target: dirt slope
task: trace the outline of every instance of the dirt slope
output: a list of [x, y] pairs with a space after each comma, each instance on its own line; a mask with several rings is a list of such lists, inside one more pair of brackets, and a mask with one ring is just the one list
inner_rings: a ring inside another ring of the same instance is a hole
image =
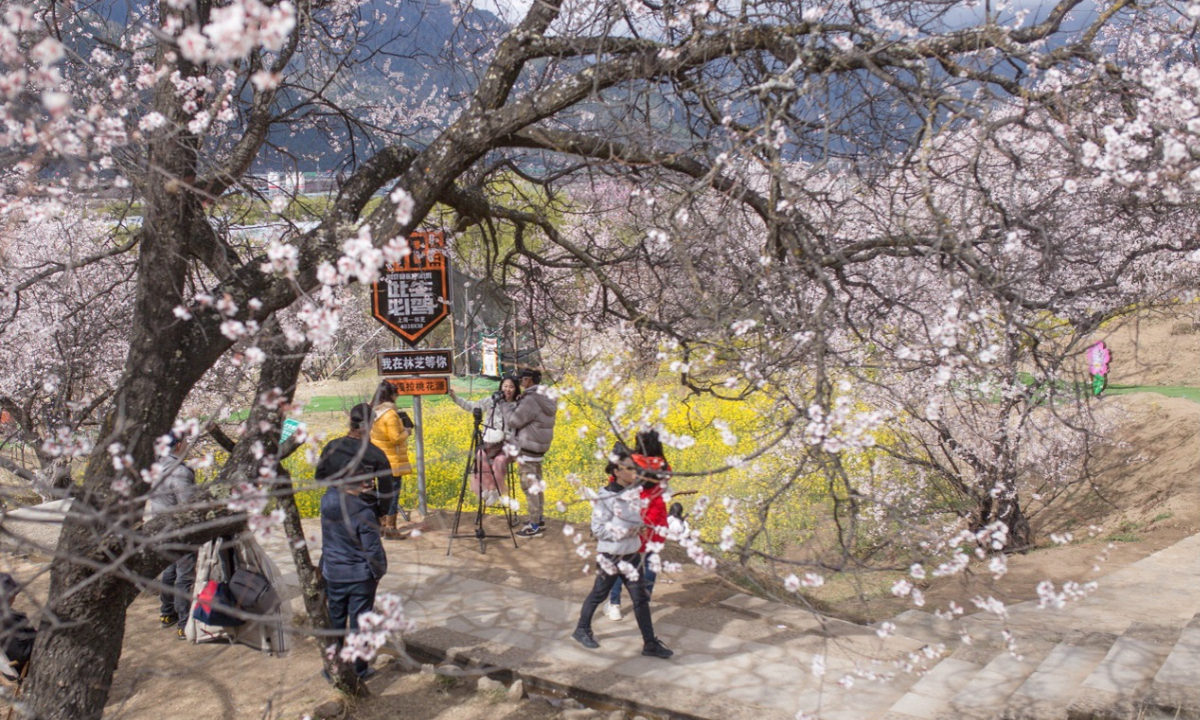
[[1111, 322], [1094, 335], [1094, 340], [1106, 342], [1112, 354], [1109, 382], [1117, 385], [1200, 386], [1200, 323], [1200, 306], [1160, 311], [1146, 311], [1130, 317]]

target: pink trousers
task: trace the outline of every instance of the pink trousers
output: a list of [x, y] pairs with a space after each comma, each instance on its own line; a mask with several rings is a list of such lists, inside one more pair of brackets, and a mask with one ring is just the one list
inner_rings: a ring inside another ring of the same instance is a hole
[[507, 494], [506, 479], [507, 468], [511, 459], [505, 452], [498, 453], [495, 458], [489, 460], [485, 449], [479, 448], [477, 456], [476, 471], [471, 474], [470, 481], [470, 489], [473, 494], [478, 494], [482, 491], [494, 490], [501, 494]]

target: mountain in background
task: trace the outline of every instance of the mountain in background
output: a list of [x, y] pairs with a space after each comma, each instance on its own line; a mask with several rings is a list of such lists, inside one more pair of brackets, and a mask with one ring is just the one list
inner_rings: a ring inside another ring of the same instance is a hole
[[[472, 72], [509, 27], [488, 10], [468, 9], [458, 15], [450, 5], [434, 0], [372, 0], [359, 7], [360, 24], [352, 55], [353, 66], [340, 72], [338, 83], [327, 90], [325, 95], [352, 115], [371, 118], [377, 126], [403, 134], [406, 140], [418, 146], [431, 139], [441, 124], [424, 119], [430, 109], [445, 113], [452, 112], [455, 105], [466, 101], [477, 84]], [[346, 156], [345, 148], [353, 141], [361, 162], [385, 142], [397, 142], [395, 137], [381, 137], [377, 131], [349, 127], [338, 115], [314, 108], [306, 128], [297, 132], [291, 124], [277, 126], [269, 138], [278, 151], [266, 154], [254, 170], [259, 174], [269, 171], [340, 171]], [[294, 69], [302, 73], [311, 70], [314, 78], [330, 74], [321, 64], [330, 58], [299, 58]]]

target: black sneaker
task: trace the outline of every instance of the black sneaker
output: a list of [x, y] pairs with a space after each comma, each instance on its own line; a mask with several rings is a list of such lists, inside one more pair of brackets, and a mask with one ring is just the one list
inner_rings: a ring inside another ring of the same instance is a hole
[[656, 638], [652, 641], [644, 644], [642, 655], [666, 659], [671, 657], [675, 653], [663, 645], [661, 641]]
[[186, 628], [180, 627], [177, 630], [176, 637], [181, 640], [187, 640], [185, 629]]
[[601, 646], [596, 640], [591, 630], [586, 628], [577, 628], [572, 635], [572, 638], [588, 649], [596, 649]]
[[544, 526], [530, 523], [520, 530], [516, 532], [517, 536], [530, 538], [542, 536], [544, 533]]
[[175, 627], [178, 623], [178, 617], [172, 614], [162, 614], [160, 617], [160, 625], [165, 628]]

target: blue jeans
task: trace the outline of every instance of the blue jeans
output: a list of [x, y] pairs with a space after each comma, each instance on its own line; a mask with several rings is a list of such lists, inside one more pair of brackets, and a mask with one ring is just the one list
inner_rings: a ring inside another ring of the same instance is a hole
[[[639, 572], [644, 579], [644, 585], [648, 599], [652, 594], [656, 579], [657, 573], [649, 567], [648, 560], [644, 560], [641, 567], [639, 568]], [[619, 605], [621, 601], [621, 590], [623, 583], [618, 582], [614, 584], [609, 596], [610, 604]], [[642, 558], [649, 558], [646, 554]]]
[[[360, 615], [373, 609], [378, 581], [373, 580], [351, 583], [326, 583], [326, 591], [331, 629], [340, 632], [336, 645], [339, 652], [342, 648], [347, 630], [356, 632], [359, 628], [358, 620]], [[369, 667], [367, 661], [359, 659], [355, 661], [355, 670], [361, 677]]]
[[178, 627], [185, 627], [189, 616], [195, 577], [196, 555], [192, 553], [186, 553], [177, 557], [175, 561], [165, 569], [160, 577], [160, 581], [165, 587], [160, 593], [160, 616], [174, 616], [178, 618]]

